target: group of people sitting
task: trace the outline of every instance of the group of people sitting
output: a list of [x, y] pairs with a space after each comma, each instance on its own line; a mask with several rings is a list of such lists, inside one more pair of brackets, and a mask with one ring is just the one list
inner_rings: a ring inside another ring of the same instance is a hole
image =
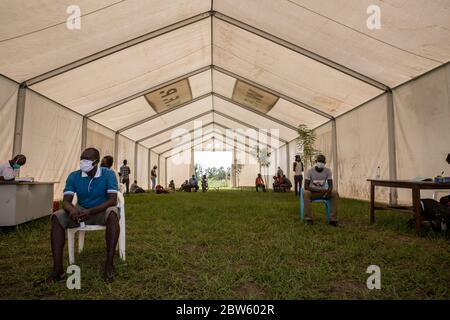
[[274, 180], [273, 184], [273, 188], [274, 192], [285, 192], [290, 191], [291, 187], [292, 189], [292, 184], [290, 180], [283, 174], [282, 176], [280, 175], [274, 176], [273, 179]]
[[[279, 167], [278, 166], [277, 175], [273, 177], [273, 191], [276, 192], [285, 192], [289, 191], [292, 187], [292, 183], [291, 182], [286, 176], [283, 172], [283, 170]], [[266, 190], [266, 186], [261, 174], [259, 173], [256, 178], [255, 183], [256, 191], [258, 192], [260, 188], [264, 193]]]
[[[195, 175], [191, 175], [193, 176], [188, 180], [184, 180], [186, 181], [181, 185], [179, 191], [190, 192], [191, 192], [193, 188], [196, 193], [199, 189], [198, 180]], [[201, 181], [202, 192], [206, 192], [208, 189], [208, 180], [206, 175], [203, 175]], [[172, 188], [175, 188], [174, 184]], [[170, 181], [173, 182], [173, 181], [174, 180]]]

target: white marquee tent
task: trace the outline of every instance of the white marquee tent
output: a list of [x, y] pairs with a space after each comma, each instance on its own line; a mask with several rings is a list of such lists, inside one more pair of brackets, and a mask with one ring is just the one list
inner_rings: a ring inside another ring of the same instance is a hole
[[[273, 152], [271, 170], [279, 165], [292, 177], [291, 163], [296, 152], [297, 126], [304, 123], [317, 131], [317, 146], [328, 158], [341, 196], [367, 200], [369, 193], [366, 178], [374, 177], [379, 165], [382, 178], [408, 179], [418, 176], [434, 176], [445, 169], [444, 159], [450, 148], [450, 0], [163, 0], [0, 0], [0, 159], [4, 161], [17, 153], [26, 154], [28, 161], [21, 171], [21, 176], [31, 176], [42, 181], [56, 181], [55, 198], [61, 198], [65, 179], [69, 172], [77, 168], [81, 148], [92, 146], [98, 148], [102, 155], [114, 154], [117, 167], [126, 157], [136, 178], [142, 186], [148, 185], [149, 168], [158, 163], [160, 184], [174, 178], [178, 184], [193, 171], [190, 161], [174, 161], [180, 150], [233, 150], [235, 157], [247, 158], [240, 184], [252, 185], [258, 169], [248, 154], [255, 144], [267, 145]], [[370, 30], [366, 23], [370, 4], [381, 8], [381, 29]], [[75, 3], [81, 10], [80, 29], [69, 28], [67, 8]], [[399, 201], [410, 199], [407, 194], [398, 193]], [[238, 132], [232, 140], [228, 137], [227, 130]], [[386, 190], [378, 200], [388, 201]]]

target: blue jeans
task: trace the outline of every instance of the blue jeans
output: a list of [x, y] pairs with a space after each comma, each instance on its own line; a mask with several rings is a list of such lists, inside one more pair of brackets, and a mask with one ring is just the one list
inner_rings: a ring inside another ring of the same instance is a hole
[[152, 190], [155, 190], [156, 184], [156, 177], [151, 177], [152, 186]]

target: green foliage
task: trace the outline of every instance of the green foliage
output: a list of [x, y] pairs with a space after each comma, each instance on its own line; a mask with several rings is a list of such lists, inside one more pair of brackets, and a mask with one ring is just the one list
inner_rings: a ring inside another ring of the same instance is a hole
[[314, 130], [310, 129], [304, 124], [300, 124], [298, 128], [298, 133], [299, 137], [297, 139], [297, 149], [301, 150], [300, 155], [303, 162], [305, 166], [313, 167], [312, 166], [314, 162], [314, 158], [319, 154], [320, 154], [320, 150], [315, 149], [314, 145], [316, 140], [316, 134]]
[[251, 153], [256, 159], [260, 167], [268, 168], [272, 162], [270, 161], [271, 153], [266, 146], [261, 148], [258, 144], [256, 147], [255, 145]]

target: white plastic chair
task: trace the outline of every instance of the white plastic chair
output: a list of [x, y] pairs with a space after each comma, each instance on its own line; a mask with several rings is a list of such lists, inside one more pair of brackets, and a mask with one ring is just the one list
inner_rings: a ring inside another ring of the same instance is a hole
[[433, 199], [437, 201], [439, 201], [438, 196], [440, 194], [448, 194], [448, 191], [444, 190], [440, 191], [434, 191], [433, 194]]
[[[67, 229], [68, 246], [69, 260], [69, 265], [74, 264], [75, 260], [74, 249], [75, 235], [78, 231], [78, 253], [81, 253], [84, 247], [85, 233], [87, 231], [93, 231], [106, 230], [106, 226], [100, 225], [87, 225], [83, 228], [80, 227], [76, 228], [71, 228]], [[118, 243], [118, 247], [120, 258], [125, 262], [125, 249], [126, 245], [125, 226], [125, 203], [123, 195], [120, 191], [117, 195], [118, 201], [117, 207], [118, 207], [120, 211], [120, 219], [119, 221], [120, 231]]]

